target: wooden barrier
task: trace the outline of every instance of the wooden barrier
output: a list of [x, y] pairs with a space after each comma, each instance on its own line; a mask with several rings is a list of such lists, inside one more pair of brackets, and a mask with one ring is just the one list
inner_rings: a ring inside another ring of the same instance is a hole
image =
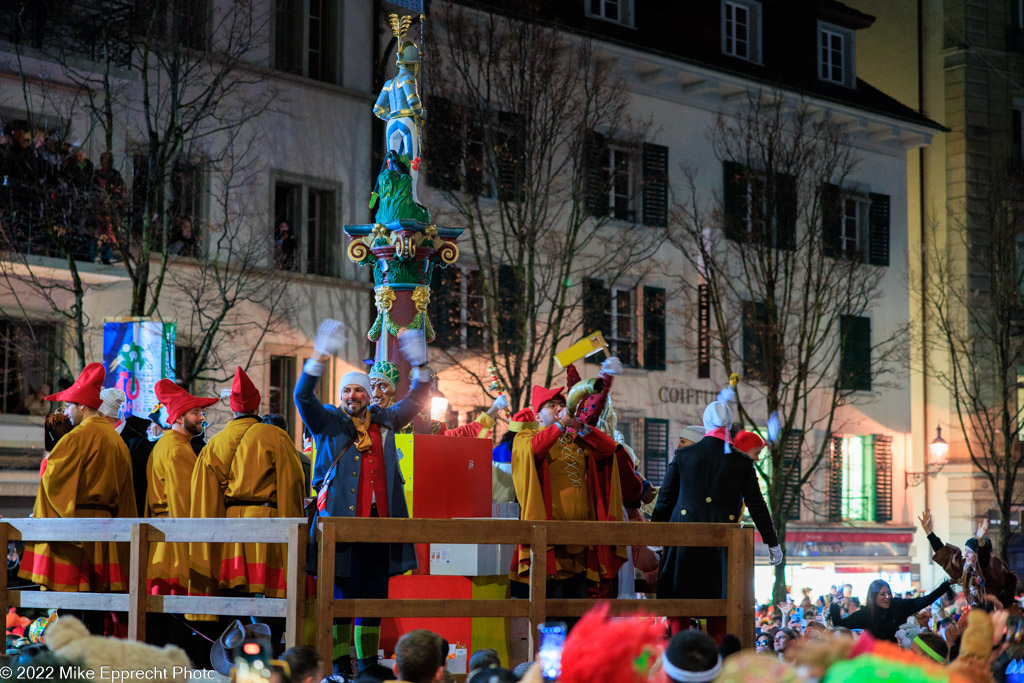
[[[4, 518], [0, 524], [0, 547], [6, 548], [7, 541], [50, 542], [76, 542], [99, 541], [131, 543], [128, 593], [106, 593], [9, 590], [6, 571], [0, 574], [0, 613], [6, 614], [8, 607], [50, 608], [128, 612], [129, 638], [144, 641], [146, 636], [146, 613], [185, 613], [286, 618], [286, 641], [288, 648], [300, 644], [305, 590], [305, 560], [309, 526], [305, 518], [192, 519], [188, 518], [108, 519], [26, 519]], [[287, 544], [287, 589], [285, 598], [263, 598], [196, 596], [169, 596], [147, 595], [147, 586], [150, 545], [161, 542], [250, 542]]]
[[579, 617], [596, 604], [593, 600], [547, 600], [546, 591], [547, 545], [632, 545], [725, 547], [727, 572], [726, 597], [722, 599], [611, 600], [612, 613], [644, 612], [661, 616], [725, 616], [727, 632], [737, 634], [744, 648], [754, 647], [753, 529], [731, 524], [638, 523], [528, 521], [488, 519], [431, 520], [425, 519], [322, 518], [318, 526], [319, 556], [318, 577], [334, 577], [335, 547], [339, 542], [514, 544], [529, 545], [532, 565], [529, 600], [333, 599], [333, 581], [318, 581], [316, 648], [330, 661], [333, 618], [374, 617], [526, 617], [530, 619], [531, 651], [535, 651], [536, 628], [550, 614]]

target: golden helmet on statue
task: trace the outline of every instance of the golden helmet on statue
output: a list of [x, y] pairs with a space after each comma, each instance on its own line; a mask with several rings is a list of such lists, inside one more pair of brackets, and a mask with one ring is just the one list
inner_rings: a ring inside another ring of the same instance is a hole
[[581, 380], [568, 391], [567, 404], [568, 414], [574, 415], [579, 404], [587, 397], [600, 392], [604, 389], [604, 380], [601, 378], [589, 378], [591, 379]]

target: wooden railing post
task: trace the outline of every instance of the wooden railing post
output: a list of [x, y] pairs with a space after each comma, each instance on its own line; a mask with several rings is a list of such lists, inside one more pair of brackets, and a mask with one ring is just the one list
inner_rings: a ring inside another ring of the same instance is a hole
[[304, 607], [306, 596], [306, 554], [308, 534], [308, 524], [300, 523], [289, 529], [287, 551], [287, 577], [286, 594], [287, 598], [286, 647], [291, 648], [302, 644]]
[[543, 524], [534, 524], [531, 528], [530, 553], [530, 631], [528, 645], [532, 657], [539, 645], [538, 634], [538, 628], [546, 619], [547, 607], [546, 603], [547, 567], [547, 527]]
[[726, 631], [737, 635], [743, 648], [753, 648], [754, 619], [753, 614], [753, 557], [752, 532], [738, 526], [725, 530], [727, 544], [727, 597]]
[[755, 640], [755, 607], [754, 574], [755, 559], [754, 550], [754, 538], [753, 529], [749, 528], [740, 528], [741, 544], [740, 544], [744, 577], [744, 590], [742, 602], [744, 607], [743, 618], [739, 635], [741, 646], [745, 649], [753, 648]]
[[324, 658], [325, 666], [332, 661], [333, 639], [333, 622], [336, 526], [328, 520], [319, 519], [317, 532], [319, 557], [317, 573], [317, 590], [316, 647]]
[[150, 533], [152, 528], [149, 524], [142, 523], [132, 525], [130, 549], [131, 554], [129, 580], [128, 639], [145, 643], [146, 635], [146, 619], [148, 606], [147, 585], [150, 544]]

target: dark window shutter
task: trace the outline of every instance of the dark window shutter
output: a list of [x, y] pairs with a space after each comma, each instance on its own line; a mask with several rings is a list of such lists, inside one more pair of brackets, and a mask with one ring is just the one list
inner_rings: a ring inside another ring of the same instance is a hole
[[890, 199], [889, 195], [871, 193], [869, 196], [870, 200], [869, 221], [869, 263], [873, 265], [890, 266], [889, 246], [890, 238]]
[[822, 224], [822, 246], [824, 255], [833, 258], [838, 257], [840, 252], [840, 241], [842, 222], [842, 208], [840, 188], [832, 184], [823, 184], [820, 193]]
[[646, 479], [651, 482], [660, 485], [664, 480], [668, 462], [668, 436], [669, 420], [644, 418], [644, 474]]
[[742, 353], [745, 379], [758, 380], [766, 375], [766, 366], [763, 345], [763, 340], [767, 332], [765, 325], [766, 312], [764, 304], [758, 302], [744, 301], [742, 309], [743, 317], [742, 342]]
[[649, 226], [660, 227], [667, 227], [668, 223], [668, 148], [664, 146], [644, 143], [643, 148], [643, 223]]
[[586, 185], [586, 209], [589, 214], [596, 217], [604, 217], [608, 212], [609, 206], [608, 191], [610, 182], [608, 177], [609, 151], [603, 135], [596, 132], [591, 132], [586, 135], [584, 142]]
[[875, 434], [874, 439], [875, 491], [875, 500], [874, 521], [878, 523], [888, 522], [892, 520], [892, 436]]
[[858, 316], [840, 316], [840, 353], [839, 384], [842, 389], [860, 391], [871, 390], [871, 331], [870, 318]]
[[497, 291], [497, 297], [499, 304], [499, 328], [500, 332], [499, 347], [500, 352], [504, 354], [516, 353], [521, 349], [524, 338], [521, 319], [522, 309], [522, 280], [516, 268], [510, 265], [502, 264], [498, 270], [498, 280], [493, 284]]
[[648, 370], [666, 370], [665, 309], [665, 289], [644, 286], [643, 291], [644, 300], [643, 319], [644, 329], [644, 368]]
[[725, 237], [741, 242], [745, 234], [747, 190], [747, 181], [743, 166], [731, 161], [723, 161], [723, 193], [724, 225]]
[[452, 265], [446, 268], [435, 268], [428, 311], [435, 333], [434, 344], [440, 348], [451, 348], [460, 345], [460, 329], [459, 325], [461, 309], [460, 292], [460, 270]]
[[799, 520], [801, 512], [801, 492], [799, 484], [802, 474], [802, 460], [801, 455], [803, 435], [803, 431], [794, 429], [788, 434], [783, 447], [783, 474], [785, 479], [783, 495], [783, 510], [787, 512], [787, 520]]
[[443, 190], [458, 190], [460, 185], [460, 167], [463, 154], [462, 141], [464, 137], [458, 112], [452, 101], [445, 98], [431, 97], [426, 103], [430, 116], [425, 122], [425, 134], [423, 158], [426, 162], [426, 178], [428, 185]]
[[523, 118], [510, 112], [499, 112], [500, 129], [494, 134], [497, 158], [497, 188], [499, 201], [510, 202], [522, 201], [524, 180], [523, 151]]
[[[582, 334], [586, 335], [596, 331], [608, 332], [611, 328], [611, 322], [608, 312], [610, 304], [610, 293], [601, 280], [588, 279], [584, 281], [583, 306], [583, 327]], [[585, 362], [592, 363], [597, 363], [603, 360], [599, 352], [587, 357]]]
[[774, 246], [779, 249], [792, 250], [796, 248], [796, 227], [798, 211], [798, 190], [795, 176], [784, 174], [777, 174], [775, 180], [775, 213], [776, 221]]
[[834, 434], [830, 438], [828, 460], [828, 479], [827, 483], [828, 521], [837, 522], [842, 520], [842, 476], [843, 468], [842, 437]]

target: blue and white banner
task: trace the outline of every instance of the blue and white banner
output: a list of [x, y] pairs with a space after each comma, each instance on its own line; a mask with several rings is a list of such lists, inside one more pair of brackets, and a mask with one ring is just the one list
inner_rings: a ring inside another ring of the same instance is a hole
[[175, 379], [174, 341], [176, 334], [176, 324], [160, 322], [105, 322], [104, 327], [104, 363], [107, 371], [104, 387], [115, 386], [122, 389], [128, 397], [122, 414], [147, 417], [158, 403], [154, 391], [156, 382], [164, 378]]

